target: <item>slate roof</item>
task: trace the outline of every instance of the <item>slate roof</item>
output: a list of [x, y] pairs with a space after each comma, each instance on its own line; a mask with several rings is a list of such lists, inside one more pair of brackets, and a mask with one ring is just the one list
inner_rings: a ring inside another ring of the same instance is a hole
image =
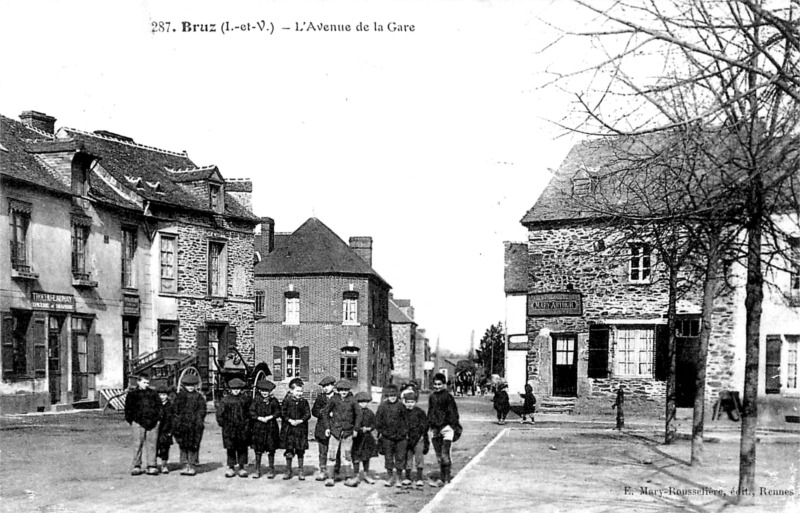
[[275, 236], [275, 249], [267, 255], [262, 255], [262, 260], [255, 267], [255, 276], [329, 275], [344, 275], [376, 278], [388, 287], [388, 283], [347, 244], [328, 227], [317, 218], [310, 218], [289, 235]]
[[504, 289], [505, 294], [518, 293], [526, 293], [528, 284], [528, 247], [526, 243], [514, 242], [505, 242], [505, 249]]
[[56, 178], [37, 158], [26, 150], [26, 140], [53, 138], [50, 134], [32, 129], [23, 123], [0, 115], [0, 144], [3, 148], [0, 152], [0, 174], [55, 191], [71, 195], [70, 189]]
[[414, 320], [407, 316], [397, 305], [394, 300], [389, 300], [389, 319], [391, 323], [396, 324], [416, 324]]
[[[100, 158], [100, 165], [124, 185], [129, 184], [127, 177], [140, 177], [146, 182], [160, 185], [160, 192], [148, 186], [141, 188], [130, 187], [148, 201], [214, 214], [206, 197], [188, 188], [180, 186], [169, 169], [189, 169], [187, 176], [204, 176], [215, 172], [216, 166], [200, 168], [194, 164], [185, 152], [173, 152], [134, 143], [130, 138], [107, 136], [108, 132], [90, 133], [71, 128], [62, 128], [59, 133], [80, 143], [87, 153]], [[225, 202], [225, 215], [256, 222], [259, 218], [250, 212], [230, 195], [226, 193]], [[93, 188], [98, 180], [92, 180]]]

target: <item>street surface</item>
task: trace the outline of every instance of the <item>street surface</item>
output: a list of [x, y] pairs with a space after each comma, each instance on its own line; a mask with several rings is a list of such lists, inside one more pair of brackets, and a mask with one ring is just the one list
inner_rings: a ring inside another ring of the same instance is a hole
[[[515, 417], [504, 426], [495, 425], [490, 397], [457, 397], [465, 429], [462, 439], [454, 445], [454, 483], [442, 489], [402, 490], [363, 483], [356, 489], [347, 488], [340, 481], [331, 489], [312, 479], [282, 481], [283, 454], [276, 454], [277, 479], [223, 478], [225, 454], [213, 414], [208, 414], [198, 477], [179, 476], [176, 462], [170, 475], [130, 477], [130, 433], [121, 413], [96, 411], [0, 417], [0, 511], [52, 513], [94, 511], [151, 511], [155, 508], [171, 512], [231, 511], [354, 512], [514, 512], [708, 511], [800, 511], [798, 476], [800, 437], [798, 433], [762, 433], [758, 451], [757, 483], [768, 495], [756, 490], [755, 507], [743, 508], [733, 505], [730, 492], [738, 480], [738, 424], [718, 422], [708, 426], [707, 463], [702, 469], [689, 467], [690, 443], [684, 439], [671, 446], [660, 445], [662, 420], [631, 417], [623, 434], [612, 430], [614, 416], [538, 415], [536, 425], [520, 425]], [[316, 469], [316, 446], [313, 442], [306, 458], [308, 475]], [[432, 451], [426, 457], [426, 474], [438, 468]], [[382, 458], [372, 459], [373, 472], [383, 476]], [[682, 421], [680, 432], [688, 433], [688, 422]], [[173, 446], [171, 457], [177, 461], [177, 446]]]

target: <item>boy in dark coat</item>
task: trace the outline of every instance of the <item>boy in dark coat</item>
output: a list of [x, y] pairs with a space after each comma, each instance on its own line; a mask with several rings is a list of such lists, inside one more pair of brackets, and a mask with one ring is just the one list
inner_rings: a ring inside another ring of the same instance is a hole
[[405, 407], [398, 399], [398, 388], [394, 385], [389, 385], [383, 389], [386, 398], [378, 408], [376, 416], [376, 426], [381, 438], [381, 442], [384, 453], [387, 476], [384, 484], [388, 487], [396, 485], [401, 488], [402, 471], [405, 467], [405, 462], [408, 432], [406, 417], [408, 412]]
[[238, 378], [234, 378], [228, 384], [231, 393], [222, 398], [216, 409], [216, 420], [222, 429], [223, 445], [227, 452], [227, 470], [225, 474], [225, 478], [231, 478], [237, 475], [234, 467], [238, 464], [239, 468], [238, 475], [243, 478], [248, 476], [246, 469], [248, 458], [248, 447], [250, 440], [250, 407], [251, 403], [249, 395], [241, 393], [246, 383]]
[[429, 449], [429, 443], [427, 417], [425, 412], [417, 406], [418, 394], [415, 389], [406, 389], [402, 395], [402, 400], [407, 412], [408, 439], [406, 457], [406, 478], [401, 484], [405, 486], [410, 486], [412, 481], [412, 464], [416, 464], [416, 479], [414, 484], [418, 489], [424, 486], [423, 479], [424, 455], [428, 453]]
[[497, 420], [498, 424], [505, 424], [507, 415], [510, 410], [510, 401], [508, 393], [506, 389], [508, 384], [504, 383], [499, 383], [497, 392], [494, 394], [493, 401], [494, 408], [497, 413]]
[[286, 460], [286, 471], [283, 477], [284, 481], [292, 478], [292, 460], [295, 454], [298, 460], [298, 480], [305, 481], [304, 468], [304, 454], [308, 447], [308, 422], [311, 416], [310, 407], [307, 400], [303, 397], [303, 381], [299, 378], [293, 378], [289, 384], [290, 390], [282, 404], [282, 425], [281, 438]]
[[[369, 459], [378, 455], [377, 444], [373, 434], [376, 428], [375, 419], [375, 415], [368, 407], [372, 399], [369, 392], [363, 391], [358, 393], [354, 396], [357, 402], [362, 409], [361, 423], [356, 428], [357, 433], [354, 439], [352, 456], [353, 460], [354, 472], [359, 480], [371, 484], [375, 482], [369, 474], [370, 464]], [[359, 469], [363, 464], [363, 470]]]
[[450, 482], [451, 461], [451, 444], [459, 439], [461, 432], [461, 428], [457, 406], [453, 397], [446, 389], [446, 377], [441, 373], [436, 373], [433, 378], [432, 385], [434, 390], [429, 399], [427, 418], [431, 438], [440, 467], [440, 479], [430, 481], [429, 485], [433, 487], [440, 487]]
[[161, 473], [165, 474], [169, 473], [168, 464], [170, 448], [173, 442], [172, 427], [175, 410], [174, 405], [170, 398], [170, 389], [165, 383], [161, 383], [156, 389], [162, 404], [160, 421], [158, 427], [157, 456], [161, 461]]
[[142, 475], [142, 452], [145, 451], [147, 470], [147, 475], [158, 475], [159, 471], [156, 465], [156, 454], [158, 435], [158, 425], [161, 414], [161, 401], [157, 392], [149, 387], [149, 374], [139, 374], [137, 388], [127, 393], [125, 405], [125, 419], [131, 425], [134, 444], [134, 450], [131, 475]]
[[273, 479], [276, 475], [274, 466], [275, 458], [275, 452], [280, 446], [280, 431], [278, 421], [282, 415], [281, 406], [279, 402], [272, 394], [276, 384], [263, 378], [256, 385], [258, 392], [250, 407], [249, 415], [252, 420], [252, 438], [251, 443], [256, 456], [256, 472], [254, 478], [261, 478], [261, 461], [264, 451], [268, 454], [268, 465], [267, 479]]
[[[358, 405], [350, 391], [352, 385], [346, 380], [342, 379], [335, 384], [339, 394], [332, 397], [323, 411], [323, 418], [326, 429], [326, 436], [330, 436], [328, 451], [328, 461], [333, 465], [339, 456], [342, 461], [342, 472], [346, 478], [345, 485], [353, 487], [358, 485], [358, 479], [349, 475], [353, 439], [356, 433], [354, 428], [361, 424], [362, 410]], [[334, 470], [328, 466], [325, 486], [334, 486]]]
[[175, 399], [175, 416], [173, 420], [173, 435], [180, 449], [180, 463], [185, 466], [180, 475], [195, 476], [198, 463], [198, 454], [204, 430], [204, 422], [207, 411], [205, 396], [198, 390], [199, 378], [194, 375], [187, 375], [182, 382], [182, 388]]
[[[312, 414], [317, 420], [314, 433], [315, 439], [318, 445], [319, 455], [319, 469], [315, 479], [318, 481], [325, 481], [327, 473], [327, 458], [329, 439], [325, 434], [325, 423], [322, 418], [323, 412], [330, 399], [334, 396], [335, 392], [334, 385], [336, 381], [333, 377], [327, 376], [322, 379], [319, 384], [322, 388], [322, 393], [316, 397], [312, 410]], [[337, 472], [340, 465], [337, 464], [335, 470]]]

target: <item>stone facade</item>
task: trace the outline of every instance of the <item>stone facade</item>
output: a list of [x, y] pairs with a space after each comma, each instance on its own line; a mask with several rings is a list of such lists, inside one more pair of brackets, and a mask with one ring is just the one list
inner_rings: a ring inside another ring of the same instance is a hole
[[407, 324], [392, 323], [392, 333], [394, 345], [394, 367], [392, 371], [393, 380], [397, 383], [403, 383], [413, 378], [417, 378], [416, 371], [416, 362], [412, 362], [412, 356], [416, 356], [416, 345], [414, 324], [406, 323]]

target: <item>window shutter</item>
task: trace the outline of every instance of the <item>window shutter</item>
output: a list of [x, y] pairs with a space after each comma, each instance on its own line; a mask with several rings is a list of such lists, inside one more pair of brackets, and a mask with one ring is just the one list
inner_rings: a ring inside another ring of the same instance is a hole
[[36, 377], [46, 377], [46, 353], [47, 335], [45, 322], [45, 318], [37, 316], [34, 321], [33, 332], [33, 345], [34, 343], [33, 361], [34, 373]]
[[103, 361], [104, 349], [102, 335], [98, 334], [91, 334], [88, 336], [87, 347], [87, 372], [91, 374], [99, 374], [103, 372]]
[[765, 378], [765, 392], [768, 394], [775, 394], [780, 393], [781, 381], [780, 382], [781, 366], [781, 339], [779, 335], [767, 335], [766, 340], [766, 355]]
[[310, 375], [309, 372], [310, 363], [309, 352], [309, 346], [304, 346], [300, 348], [300, 377], [305, 380], [308, 380]]
[[227, 259], [227, 255], [228, 245], [222, 245], [219, 257], [220, 289], [220, 295], [226, 297], [228, 296], [227, 286], [228, 264]]
[[4, 377], [14, 373], [14, 344], [13, 325], [14, 321], [12, 315], [3, 315], [2, 320], [2, 348], [2, 369]]
[[608, 378], [608, 372], [609, 331], [607, 327], [596, 327], [592, 326], [589, 331], [588, 352], [588, 368], [587, 373], [589, 378]]
[[203, 382], [207, 384], [209, 376], [209, 360], [208, 337], [207, 327], [202, 326], [197, 328], [196, 337], [197, 359], [197, 369]]
[[656, 325], [655, 341], [656, 345], [655, 352], [655, 379], [661, 381], [666, 381], [669, 370], [669, 330], [667, 325]]
[[277, 346], [273, 346], [273, 366], [272, 370], [273, 374], [273, 378], [275, 381], [279, 381], [283, 380], [283, 349]]

